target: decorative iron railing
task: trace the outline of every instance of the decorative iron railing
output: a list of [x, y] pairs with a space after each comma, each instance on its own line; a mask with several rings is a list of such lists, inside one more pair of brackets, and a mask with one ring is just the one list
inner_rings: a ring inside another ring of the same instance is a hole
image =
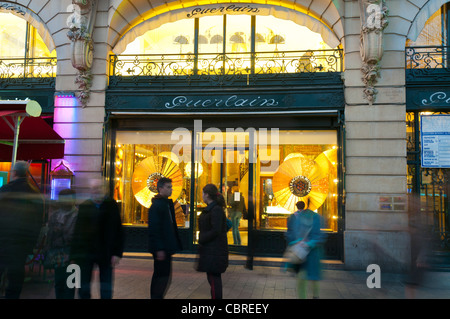
[[426, 76], [431, 80], [430, 76], [441, 76], [444, 74], [450, 75], [450, 46], [417, 46], [413, 47], [406, 47], [405, 53], [407, 74], [407, 80], [412, 80], [416, 77]]
[[156, 54], [136, 55], [112, 55], [110, 59], [110, 76], [121, 77], [134, 77], [149, 76], [153, 77], [198, 76], [264, 75], [290, 74], [295, 73], [336, 72], [341, 72], [343, 67], [342, 50], [331, 50], [311, 51], [304, 51], [263, 52], [247, 53], [233, 53], [219, 54], [215, 53], [185, 54], [166, 54], [160, 55]]
[[24, 79], [49, 78], [53, 78], [56, 76], [56, 72], [57, 58], [53, 57], [54, 58], [4, 58], [0, 59], [0, 80], [3, 81], [16, 82], [21, 81]]

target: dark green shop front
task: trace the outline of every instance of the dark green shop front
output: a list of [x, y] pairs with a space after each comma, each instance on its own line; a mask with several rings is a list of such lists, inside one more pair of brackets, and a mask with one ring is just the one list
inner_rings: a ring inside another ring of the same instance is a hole
[[106, 100], [107, 119], [106, 124], [105, 173], [111, 180], [111, 192], [121, 206], [123, 220], [127, 233], [126, 252], [145, 252], [147, 248], [147, 212], [151, 199], [155, 194], [154, 183], [160, 175], [172, 178], [174, 186], [172, 198], [176, 204], [177, 223], [186, 253], [195, 253], [198, 233], [197, 218], [204, 206], [201, 189], [205, 184], [214, 183], [222, 192], [228, 203], [236, 196], [245, 202], [245, 211], [235, 230], [228, 233], [230, 252], [249, 256], [281, 256], [285, 247], [286, 218], [295, 211], [295, 202], [300, 199], [307, 200], [311, 208], [324, 218], [323, 230], [329, 235], [326, 245], [326, 259], [342, 259], [344, 213], [342, 197], [344, 184], [342, 168], [343, 158], [343, 86], [339, 73], [289, 74], [284, 77], [243, 77], [225, 85], [225, 80], [218, 76], [214, 79], [169, 78], [161, 79], [140, 77], [139, 79], [111, 77]]

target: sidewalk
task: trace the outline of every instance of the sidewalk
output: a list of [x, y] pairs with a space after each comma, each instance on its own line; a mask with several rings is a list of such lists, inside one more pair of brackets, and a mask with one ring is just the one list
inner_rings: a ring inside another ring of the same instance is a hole
[[[292, 274], [282, 270], [280, 259], [255, 259], [253, 271], [244, 268], [246, 256], [230, 256], [230, 265], [227, 270], [222, 276], [224, 299], [296, 299], [296, 281]], [[345, 271], [340, 263], [326, 262], [324, 266], [323, 277], [320, 286], [321, 299], [405, 299], [404, 275], [381, 273], [381, 288], [368, 288], [366, 284], [367, 277], [371, 274], [364, 271]], [[149, 289], [153, 268], [153, 261], [149, 254], [126, 254], [115, 271], [114, 299], [149, 299]], [[195, 256], [191, 255], [174, 255], [172, 282], [165, 299], [210, 299], [209, 288], [205, 274], [194, 271], [194, 260]], [[426, 282], [417, 290], [416, 298], [425, 299], [450, 299], [450, 272], [428, 272]], [[35, 271], [30, 280], [24, 284], [22, 299], [54, 299], [54, 292], [51, 273], [47, 273], [46, 281]], [[99, 298], [98, 276], [95, 276], [92, 291], [93, 300]]]

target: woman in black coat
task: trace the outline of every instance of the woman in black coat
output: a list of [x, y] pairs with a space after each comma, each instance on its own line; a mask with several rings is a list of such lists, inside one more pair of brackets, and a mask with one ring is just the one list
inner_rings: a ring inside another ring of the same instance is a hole
[[223, 197], [218, 191], [217, 187], [212, 184], [208, 184], [203, 189], [203, 199], [207, 206], [202, 212], [198, 219], [199, 235], [199, 257], [197, 265], [197, 270], [201, 272], [206, 272], [208, 281], [211, 287], [211, 295], [212, 299], [222, 299], [222, 285], [221, 274], [225, 272], [228, 266], [228, 248], [227, 235], [226, 216], [224, 211], [225, 201]]

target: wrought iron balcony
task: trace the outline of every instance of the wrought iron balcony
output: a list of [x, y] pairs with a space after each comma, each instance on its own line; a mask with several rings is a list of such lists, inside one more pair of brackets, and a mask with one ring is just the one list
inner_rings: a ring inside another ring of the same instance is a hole
[[56, 70], [57, 58], [53, 57], [52, 58], [46, 57], [44, 58], [4, 58], [0, 59], [0, 87], [6, 87], [14, 85], [21, 85], [33, 83], [54, 83], [54, 79], [56, 75]]
[[448, 77], [450, 76], [450, 46], [417, 46], [413, 47], [406, 47], [405, 53], [406, 63], [406, 77], [407, 81], [436, 81], [443, 80], [448, 81]]
[[298, 51], [239, 53], [229, 53], [223, 54], [211, 53], [189, 54], [166, 54], [160, 55], [156, 54], [136, 55], [111, 55], [110, 60], [110, 85], [116, 85], [122, 81], [139, 83], [145, 77], [145, 81], [172, 80], [176, 79], [189, 82], [206, 80], [223, 84], [240, 80], [248, 82], [257, 78], [276, 78], [280, 79], [299, 74], [336, 73], [342, 72], [343, 65], [342, 56], [342, 50], [309, 51]]

